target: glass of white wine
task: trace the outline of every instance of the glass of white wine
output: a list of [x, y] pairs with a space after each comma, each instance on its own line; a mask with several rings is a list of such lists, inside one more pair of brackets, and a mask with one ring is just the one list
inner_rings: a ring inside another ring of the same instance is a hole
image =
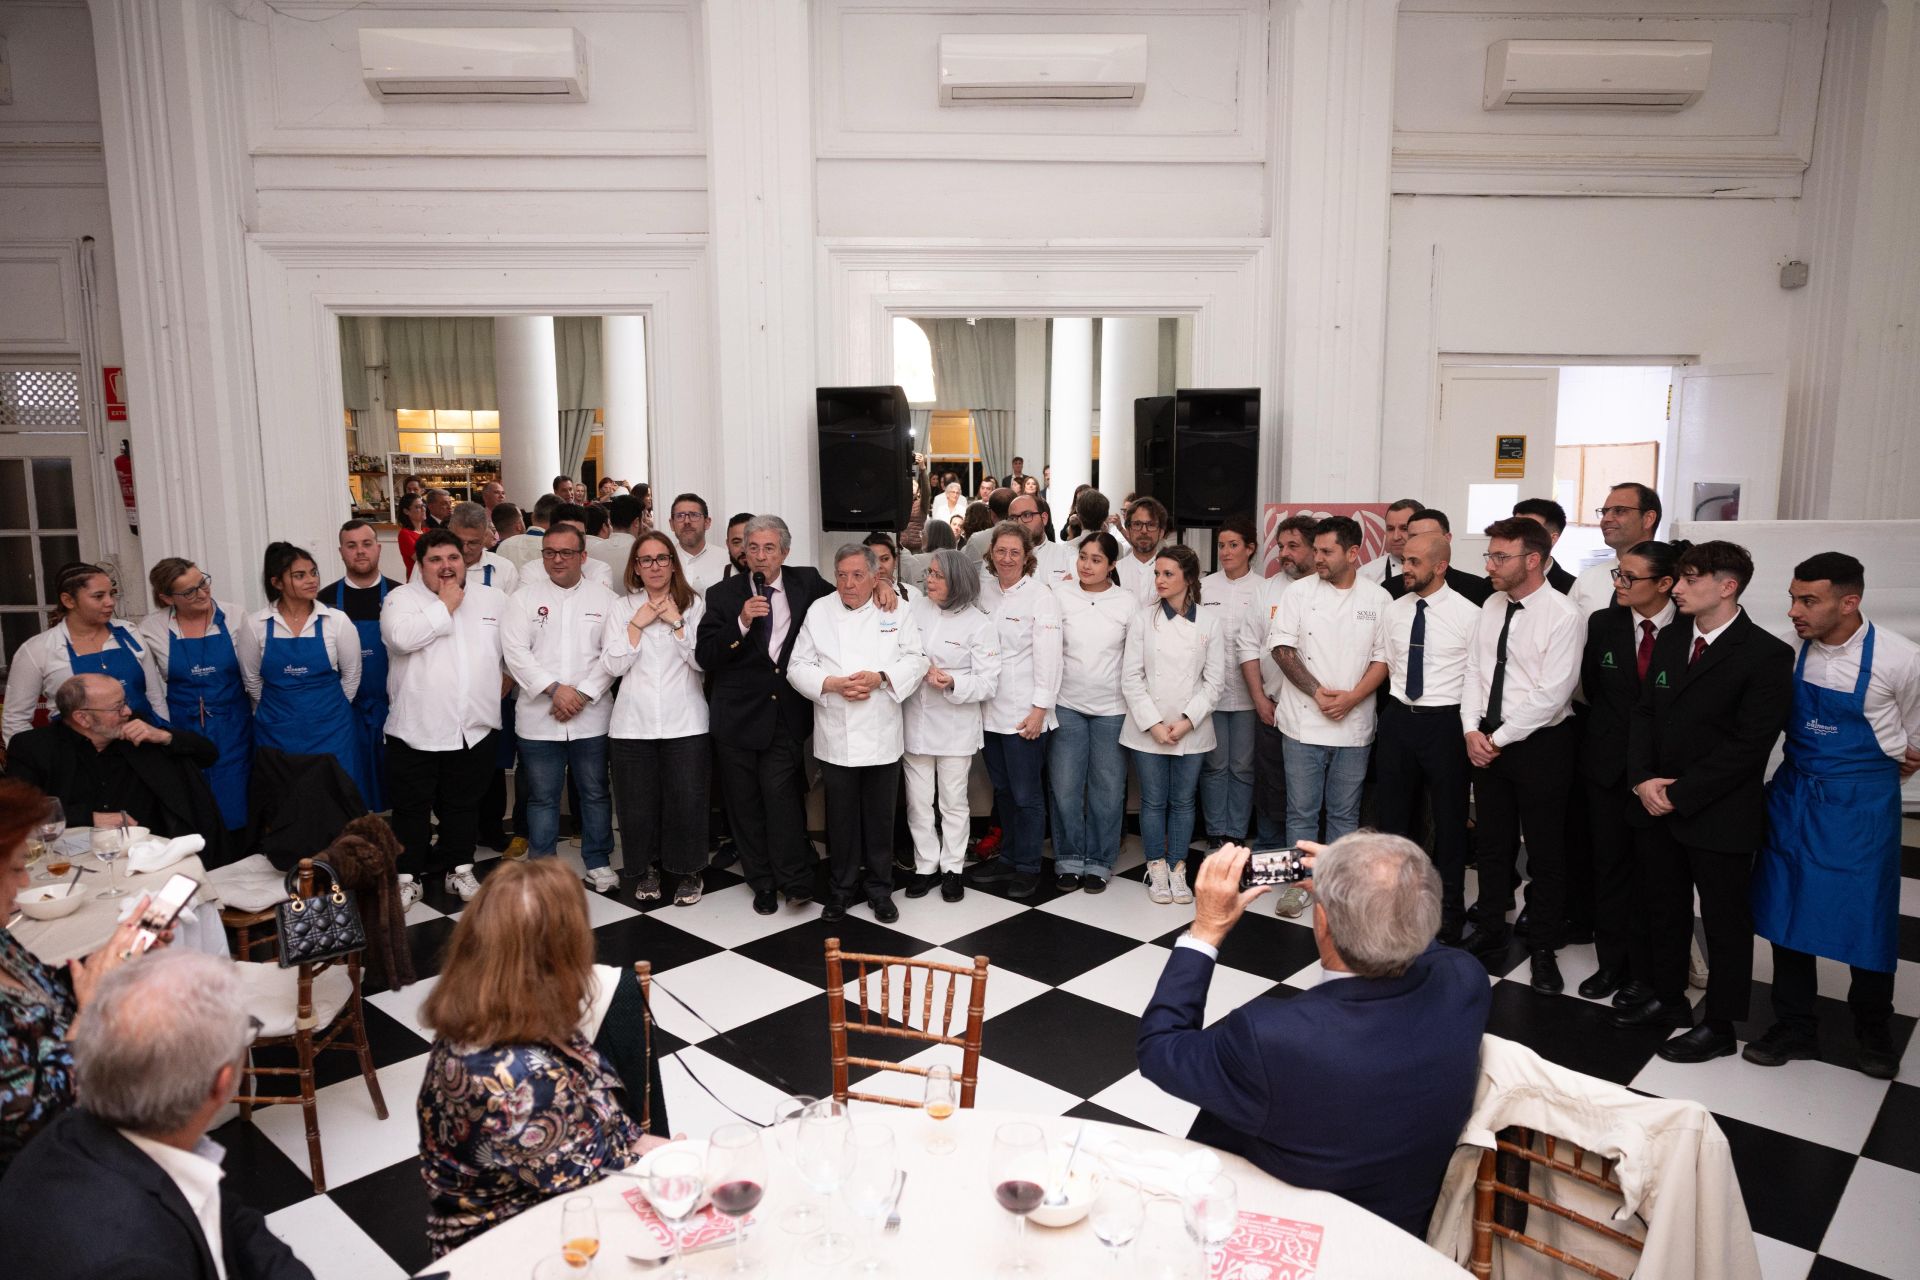
[[[935, 1122], [944, 1122], [952, 1116], [957, 1106], [957, 1097], [951, 1069], [943, 1065], [934, 1065], [927, 1070], [923, 1106], [924, 1113]], [[957, 1144], [944, 1124], [939, 1124], [924, 1148], [929, 1154], [950, 1155], [957, 1149]]]

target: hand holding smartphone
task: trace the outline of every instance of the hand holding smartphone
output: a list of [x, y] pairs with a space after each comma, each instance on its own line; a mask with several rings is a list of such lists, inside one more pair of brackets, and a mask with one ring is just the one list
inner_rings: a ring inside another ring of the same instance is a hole
[[1257, 886], [1291, 884], [1310, 878], [1312, 872], [1304, 865], [1302, 853], [1294, 846], [1274, 850], [1254, 851], [1249, 856], [1240, 878], [1240, 887], [1243, 891]]
[[199, 882], [185, 874], [175, 874], [148, 902], [139, 919], [139, 927], [132, 944], [133, 949], [137, 954], [146, 952], [173, 927], [181, 912], [198, 891]]

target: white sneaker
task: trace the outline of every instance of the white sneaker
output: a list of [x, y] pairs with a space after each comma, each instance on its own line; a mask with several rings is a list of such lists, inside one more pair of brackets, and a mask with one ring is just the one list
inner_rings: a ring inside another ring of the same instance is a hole
[[1171, 904], [1174, 900], [1173, 892], [1170, 882], [1168, 864], [1163, 860], [1153, 860], [1148, 863], [1148, 894], [1151, 901], [1157, 904]]
[[1310, 891], [1296, 884], [1283, 889], [1276, 897], [1275, 912], [1278, 917], [1291, 919], [1299, 917], [1311, 902]]
[[1690, 944], [1688, 984], [1695, 989], [1704, 990], [1708, 987], [1709, 971], [1707, 962], [1702, 952], [1699, 941], [1696, 937]]
[[598, 867], [586, 870], [584, 879], [588, 886], [596, 892], [609, 892], [617, 888], [619, 883], [618, 874], [610, 867]]
[[401, 905], [404, 914], [422, 899], [422, 887], [413, 875], [401, 874], [398, 878]]
[[1194, 900], [1186, 875], [1184, 863], [1177, 863], [1170, 868], [1169, 875], [1172, 902], [1176, 904], [1191, 904]]
[[448, 892], [456, 894], [464, 901], [469, 901], [479, 892], [479, 883], [473, 874], [473, 863], [459, 865], [445, 877], [445, 886]]

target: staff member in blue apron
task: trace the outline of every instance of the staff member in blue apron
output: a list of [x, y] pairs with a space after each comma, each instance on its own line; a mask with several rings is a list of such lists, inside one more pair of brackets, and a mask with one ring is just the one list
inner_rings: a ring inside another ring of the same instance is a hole
[[138, 633], [153, 655], [156, 666], [164, 672], [168, 719], [209, 739], [218, 750], [218, 759], [203, 771], [227, 829], [237, 832], [248, 825], [248, 789], [253, 741], [252, 707], [242, 676], [235, 640], [236, 623], [244, 616], [236, 607], [214, 600], [211, 577], [189, 560], [170, 556], [153, 565], [148, 581], [158, 608], [142, 620]]
[[158, 711], [165, 706], [164, 675], [130, 627], [114, 619], [119, 590], [106, 569], [93, 564], [73, 563], [61, 567], [54, 576], [52, 627], [22, 643], [13, 656], [6, 684], [4, 716], [0, 716], [0, 739], [9, 743], [15, 734], [31, 726], [37, 708], [43, 699], [51, 713], [57, 688], [75, 674], [106, 674], [120, 681], [129, 708], [135, 716], [165, 728], [166, 721]]
[[238, 635], [243, 678], [256, 707], [255, 747], [293, 754], [332, 754], [359, 788], [363, 799], [373, 792], [353, 699], [362, 680], [360, 643], [347, 615], [319, 601], [321, 582], [313, 555], [282, 541], [267, 547], [262, 578], [270, 606], [249, 616]]
[[353, 701], [362, 755], [367, 763], [367, 780], [362, 783], [362, 795], [370, 811], [381, 812], [390, 807], [385, 784], [385, 727], [389, 712], [388, 655], [380, 633], [381, 610], [389, 592], [400, 584], [379, 574], [379, 547], [374, 527], [362, 519], [347, 521], [339, 531], [339, 549], [346, 576], [321, 588], [320, 599], [350, 619], [358, 638], [362, 677]]
[[1746, 1060], [1766, 1067], [1816, 1055], [1816, 956], [1845, 961], [1852, 971], [1849, 998], [1858, 1043], [1857, 1066], [1870, 1077], [1892, 1079], [1900, 1066], [1889, 1028], [1897, 958], [1901, 845], [1900, 782], [1920, 767], [1920, 648], [1894, 631], [1881, 631], [1860, 613], [1864, 567], [1852, 556], [1830, 551], [1811, 557], [1794, 568], [1789, 616], [1802, 643], [1794, 672], [1794, 705], [1786, 736], [1785, 759], [1767, 789], [1768, 833], [1756, 863], [1753, 897], [1755, 931], [1773, 943], [1772, 1002], [1777, 1023], [1744, 1050]]

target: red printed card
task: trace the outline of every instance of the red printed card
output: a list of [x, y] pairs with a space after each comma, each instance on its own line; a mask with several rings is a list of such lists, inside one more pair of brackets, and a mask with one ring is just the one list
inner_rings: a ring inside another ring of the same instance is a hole
[[[709, 1204], [693, 1215], [682, 1227], [682, 1247], [688, 1250], [731, 1238], [736, 1229], [734, 1222], [720, 1213]], [[641, 1188], [626, 1188], [622, 1193], [624, 1199], [639, 1217], [653, 1240], [663, 1250], [671, 1250], [673, 1238], [671, 1229], [656, 1213]], [[749, 1226], [756, 1220], [750, 1215], [746, 1220]]]
[[1325, 1230], [1319, 1225], [1254, 1213], [1241, 1213], [1234, 1234], [1215, 1258], [1211, 1280], [1313, 1280]]

